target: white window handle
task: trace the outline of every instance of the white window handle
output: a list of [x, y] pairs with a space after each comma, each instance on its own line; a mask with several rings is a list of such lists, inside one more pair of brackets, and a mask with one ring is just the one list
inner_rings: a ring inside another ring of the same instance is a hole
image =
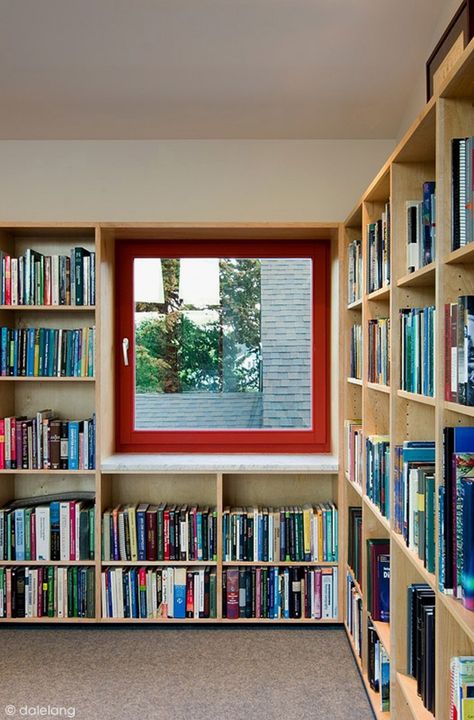
[[122, 342], [122, 346], [123, 356], [124, 365], [127, 366], [129, 365], [128, 353], [129, 345], [129, 339], [127, 338], [123, 338]]

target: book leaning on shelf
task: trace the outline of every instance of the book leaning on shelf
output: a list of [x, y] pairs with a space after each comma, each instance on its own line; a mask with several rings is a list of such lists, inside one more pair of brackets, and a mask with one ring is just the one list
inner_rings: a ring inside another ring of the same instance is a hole
[[367, 607], [373, 620], [384, 622], [390, 622], [390, 544], [388, 540], [382, 539], [367, 539]]
[[434, 343], [436, 311], [434, 305], [422, 308], [400, 309], [401, 370], [400, 384], [401, 390], [433, 397], [434, 393], [435, 363]]
[[408, 586], [407, 611], [407, 673], [417, 680], [417, 692], [426, 708], [434, 714], [435, 710], [435, 593], [426, 583], [415, 583]]
[[358, 301], [362, 299], [362, 275], [363, 271], [362, 260], [362, 251], [361, 240], [357, 239], [350, 243], [347, 248], [348, 260], [348, 305]]
[[347, 471], [350, 481], [361, 487], [362, 487], [362, 459], [363, 437], [361, 420], [345, 420], [346, 448], [346, 465]]
[[346, 577], [346, 624], [352, 637], [354, 647], [359, 657], [362, 657], [362, 597], [357, 589], [351, 572], [347, 572]]
[[348, 564], [352, 571], [357, 582], [362, 588], [362, 509], [358, 506], [349, 506], [348, 511]]
[[369, 617], [368, 624], [368, 654], [367, 673], [370, 686], [380, 696], [379, 705], [379, 709], [383, 712], [388, 712], [390, 709], [390, 659], [385, 649], [381, 643], [372, 622]]
[[315, 505], [289, 506], [278, 508], [237, 508], [225, 507], [223, 515], [223, 561], [249, 561], [336, 562], [338, 558], [338, 510], [332, 502]]
[[474, 427], [444, 427], [443, 438], [443, 480], [439, 488], [439, 586], [441, 591], [459, 598], [467, 609], [474, 611]]
[[451, 693], [450, 708], [450, 720], [472, 720], [474, 717], [474, 656], [457, 656], [450, 659], [450, 689]]
[[390, 203], [387, 202], [381, 218], [375, 222], [367, 225], [367, 292], [370, 293], [382, 288], [390, 286], [390, 235], [391, 231], [390, 208]]
[[435, 183], [431, 181], [423, 183], [423, 200], [406, 201], [407, 225], [406, 233], [407, 239], [407, 272], [411, 273], [435, 261], [436, 233]]
[[390, 381], [390, 322], [389, 318], [380, 318], [368, 320], [368, 381], [374, 383], [389, 385]]
[[338, 567], [313, 568], [309, 567], [255, 567], [229, 567], [223, 569], [223, 617], [230, 619], [246, 618], [287, 619], [338, 619]]
[[373, 435], [366, 438], [366, 493], [369, 499], [377, 506], [384, 517], [390, 518], [390, 450], [389, 437], [381, 435]]
[[29, 248], [19, 257], [15, 258], [0, 250], [0, 305], [20, 306], [24, 305], [43, 306], [88, 306], [95, 305], [95, 253], [82, 247], [73, 247], [69, 255], [46, 255]]
[[463, 247], [474, 240], [474, 225], [473, 212], [474, 190], [473, 156], [474, 150], [474, 136], [465, 138], [452, 138], [452, 215], [451, 219], [452, 241], [452, 251]]
[[474, 406], [474, 295], [458, 297], [457, 302], [445, 304], [445, 400], [455, 402], [468, 406]]
[[394, 528], [403, 538], [408, 548], [418, 555], [424, 566], [431, 573], [435, 573], [435, 526], [436, 504], [435, 477], [435, 441], [405, 441], [402, 446], [396, 446], [394, 454]]
[[138, 504], [119, 505], [104, 512], [102, 519], [102, 558], [105, 562], [114, 561], [129, 561], [133, 562], [148, 561], [217, 561], [217, 509], [193, 505], [170, 505], [163, 503], [158, 505], [142, 503]]
[[356, 323], [351, 327], [350, 334], [350, 377], [356, 379], [362, 379], [362, 325]]
[[19, 377], [94, 377], [95, 327], [72, 329], [34, 328], [14, 328], [0, 327], [0, 376]]
[[65, 567], [44, 565], [40, 567], [0, 567], [0, 618], [40, 618], [44, 617], [55, 618], [95, 618], [95, 571], [93, 567]]
[[171, 567], [149, 568], [144, 567], [124, 568], [118, 567], [105, 569], [101, 574], [102, 618], [131, 618], [150, 619], [167, 618], [184, 619], [188, 618], [207, 619], [216, 617], [216, 600], [217, 578], [216, 569], [208, 567], [193, 568]]
[[[55, 500], [47, 504], [27, 504], [18, 508], [18, 503], [13, 503], [13, 507], [7, 505], [0, 509], [0, 561], [74, 561], [94, 559], [95, 529], [94, 504], [92, 500]], [[41, 502], [41, 498], [36, 498], [35, 502]]]
[[29, 418], [25, 416], [0, 418], [0, 470], [91, 470], [95, 468], [96, 454], [96, 427], [95, 414], [90, 418], [82, 420], [63, 420], [56, 417], [51, 409], [37, 411], [35, 418]]

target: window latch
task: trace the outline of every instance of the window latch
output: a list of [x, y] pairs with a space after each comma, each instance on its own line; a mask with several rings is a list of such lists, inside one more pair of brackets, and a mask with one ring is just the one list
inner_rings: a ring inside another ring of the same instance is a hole
[[127, 366], [129, 365], [128, 351], [129, 347], [129, 339], [127, 338], [123, 338], [122, 342], [122, 346], [123, 356], [124, 365]]

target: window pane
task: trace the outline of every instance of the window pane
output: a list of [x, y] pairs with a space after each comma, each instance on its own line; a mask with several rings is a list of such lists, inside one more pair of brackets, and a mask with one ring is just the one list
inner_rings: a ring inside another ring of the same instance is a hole
[[311, 428], [311, 259], [206, 258], [202, 259], [141, 258], [135, 260], [134, 282], [136, 370], [135, 429], [238, 429]]

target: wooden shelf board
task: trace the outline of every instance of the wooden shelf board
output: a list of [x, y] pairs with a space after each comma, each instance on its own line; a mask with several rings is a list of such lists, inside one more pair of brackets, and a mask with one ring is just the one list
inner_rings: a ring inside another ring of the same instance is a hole
[[347, 377], [347, 382], [350, 384], [362, 387], [362, 379], [357, 378]]
[[347, 310], [352, 310], [361, 309], [362, 307], [362, 299], [359, 299], [347, 305]]
[[338, 561], [333, 562], [301, 561], [277, 561], [273, 562], [259, 561], [223, 561], [222, 564], [225, 567], [236, 567], [240, 566], [245, 567], [278, 567], [280, 566], [287, 567], [338, 567]]
[[356, 483], [351, 480], [348, 473], [346, 471], [345, 476], [345, 478], [349, 484], [355, 491], [356, 493], [362, 497], [362, 487]]
[[386, 531], [391, 532], [389, 520], [383, 516], [378, 507], [365, 495], [363, 497], [363, 501], [367, 507], [371, 510], [372, 514], [385, 529]]
[[7, 382], [33, 381], [36, 382], [95, 382], [95, 377], [61, 377], [53, 376], [55, 377], [31, 376], [1, 376], [0, 381]]
[[425, 708], [420, 697], [417, 695], [417, 684], [415, 679], [398, 672], [397, 672], [396, 677], [399, 685], [411, 711], [415, 720], [434, 720], [434, 715]]
[[399, 548], [415, 567], [418, 572], [436, 593], [437, 587], [436, 580], [436, 576], [425, 568], [421, 559], [411, 550], [407, 547], [403, 537], [397, 532], [393, 531], [391, 535]]
[[374, 714], [378, 720], [388, 720], [390, 717], [390, 712], [384, 712], [380, 710], [380, 694], [375, 692], [370, 686], [367, 674], [363, 669], [361, 659], [358, 655], [351, 633], [345, 621], [344, 625], [349, 644], [355, 661], [358, 667], [362, 679]]
[[98, 622], [97, 618], [78, 618], [39, 617], [35, 618], [0, 618], [0, 625], [4, 623], [15, 623], [26, 624], [33, 623], [37, 624], [42, 623], [52, 624], [77, 623], [87, 623], [89, 624]]
[[396, 395], [400, 398], [411, 401], [435, 407], [436, 403], [436, 399], [433, 397], [423, 395], [415, 393], [408, 392], [403, 390], [398, 390]]
[[217, 561], [176, 561], [172, 560], [160, 561], [110, 561], [102, 560], [101, 563], [102, 568], [109, 567], [165, 567], [200, 566], [204, 567], [209, 566], [217, 566]]
[[465, 406], [458, 403], [446, 401], [444, 403], [444, 409], [453, 412], [471, 417], [474, 417], [474, 406]]
[[436, 270], [436, 261], [429, 264], [412, 273], [408, 273], [402, 277], [397, 282], [397, 287], [428, 287], [432, 286], [434, 288], [435, 284]]
[[45, 560], [31, 560], [19, 561], [15, 560], [5, 561], [0, 560], [0, 567], [9, 567], [18, 566], [25, 567], [29, 566], [34, 567], [50, 566], [61, 567], [86, 566], [96, 566], [96, 560], [59, 561]]
[[384, 647], [390, 658], [391, 656], [391, 648], [390, 627], [390, 623], [375, 620], [368, 614], [376, 631], [380, 641]]
[[390, 297], [390, 286], [385, 286], [381, 288], [371, 292], [371, 293], [366, 294], [366, 299], [369, 301], [373, 301], [388, 300]]
[[97, 306], [93, 306], [57, 305], [0, 305], [0, 311], [18, 311], [22, 312], [26, 311], [47, 312], [94, 312]]
[[353, 570], [350, 566], [350, 565], [346, 563], [346, 568], [347, 570], [351, 575], [356, 588], [356, 589], [362, 598], [363, 598], [363, 593], [359, 583], [356, 578]]
[[471, 642], [474, 643], [474, 612], [468, 610], [463, 606], [462, 601], [452, 596], [447, 595], [439, 591], [437, 595], [442, 603], [448, 610], [467, 636], [469, 637]]
[[95, 470], [49, 470], [45, 469], [39, 470], [17, 469], [0, 469], [0, 475], [57, 475], [55, 476], [65, 475], [94, 476], [96, 472]]
[[274, 619], [266, 618], [239, 618], [235, 619], [223, 618], [130, 618], [100, 618], [99, 623], [109, 624], [118, 623], [132, 623], [136, 624], [165, 623], [171, 624], [178, 623], [182, 624], [195, 623], [199, 623], [203, 624], [207, 623], [252, 624], [298, 624], [296, 625], [307, 624], [313, 625], [322, 624], [340, 624], [338, 620], [332, 619], [310, 619], [306, 618], [296, 619], [290, 619], [278, 618]]
[[449, 254], [445, 256], [444, 262], [447, 264], [470, 264], [474, 263], [474, 241], [462, 247], [450, 252]]
[[371, 390], [379, 392], [386, 394], [390, 394], [391, 389], [390, 386], [382, 383], [367, 382], [366, 386]]

